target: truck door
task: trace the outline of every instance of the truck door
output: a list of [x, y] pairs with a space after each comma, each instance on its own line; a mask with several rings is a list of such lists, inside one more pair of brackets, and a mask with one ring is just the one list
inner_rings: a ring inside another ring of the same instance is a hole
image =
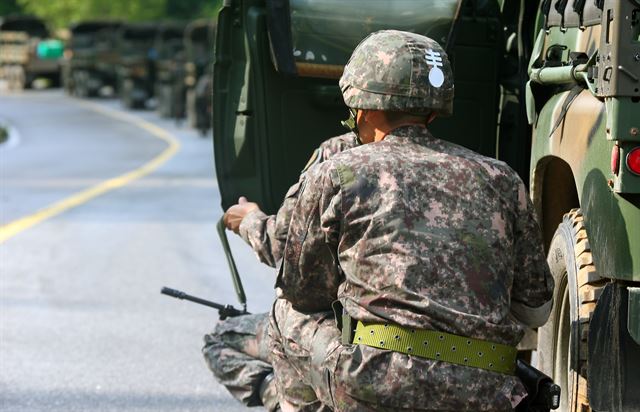
[[339, 123], [349, 115], [337, 85], [342, 70], [355, 46], [371, 32], [391, 28], [424, 34], [445, 45], [455, 26], [455, 43], [449, 47], [456, 78], [456, 94], [453, 117], [438, 119], [431, 128], [434, 135], [469, 147], [487, 155], [495, 155], [499, 92], [497, 85], [498, 67], [504, 44], [498, 1], [460, 2], [456, 0], [419, 1], [411, 0], [376, 1], [364, 0], [226, 0], [219, 14], [213, 80], [213, 118], [215, 161], [223, 208], [227, 208], [243, 194], [269, 212], [277, 210], [288, 187], [294, 182], [315, 148], [327, 138], [346, 132]]

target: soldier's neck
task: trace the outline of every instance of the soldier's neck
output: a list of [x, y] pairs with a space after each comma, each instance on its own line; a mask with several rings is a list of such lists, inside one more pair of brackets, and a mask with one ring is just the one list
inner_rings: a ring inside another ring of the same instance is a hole
[[376, 127], [375, 129], [374, 142], [378, 142], [384, 140], [388, 134], [401, 127], [408, 126], [425, 127], [426, 129], [426, 125], [423, 120], [422, 122], [413, 120], [406, 121], [402, 121], [390, 123], [381, 127]]

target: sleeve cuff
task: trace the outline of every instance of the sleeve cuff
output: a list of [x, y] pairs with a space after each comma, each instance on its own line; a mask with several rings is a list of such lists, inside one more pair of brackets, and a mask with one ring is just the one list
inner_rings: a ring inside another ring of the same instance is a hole
[[251, 245], [251, 234], [255, 233], [256, 227], [261, 225], [262, 223], [268, 216], [258, 208], [257, 208], [244, 216], [239, 227], [239, 234], [243, 240], [247, 243]]
[[538, 307], [530, 307], [522, 303], [512, 301], [511, 306], [511, 314], [519, 321], [530, 327], [535, 328], [543, 326], [549, 318], [553, 304], [553, 300], [551, 300]]

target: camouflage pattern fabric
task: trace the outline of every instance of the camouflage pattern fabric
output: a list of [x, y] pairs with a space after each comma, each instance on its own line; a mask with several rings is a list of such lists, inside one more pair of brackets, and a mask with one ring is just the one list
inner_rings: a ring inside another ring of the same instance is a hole
[[346, 105], [352, 108], [409, 112], [433, 111], [441, 115], [450, 115], [453, 111], [454, 83], [453, 73], [446, 53], [436, 41], [418, 34], [393, 30], [383, 30], [371, 34], [358, 45], [346, 66], [339, 82]]
[[[282, 256], [282, 252], [287, 236], [288, 226], [291, 216], [291, 211], [296, 201], [299, 188], [301, 183], [304, 179], [306, 168], [300, 176], [300, 180], [291, 187], [286, 194], [282, 205], [276, 215], [267, 215], [259, 210], [252, 211], [243, 218], [239, 230], [239, 234], [252, 248], [261, 262], [275, 268]], [[322, 143], [314, 152], [307, 166], [308, 167], [326, 160], [338, 153], [356, 146], [356, 136], [352, 133], [347, 133], [329, 139]]]
[[268, 322], [268, 313], [239, 316], [227, 319], [218, 323], [214, 332], [204, 337], [205, 344], [202, 350], [206, 362], [216, 379], [228, 389], [235, 398], [248, 406], [255, 406], [264, 405], [270, 411], [277, 410], [277, 397], [274, 381], [268, 382], [265, 388], [265, 379], [273, 370], [269, 360], [270, 345], [267, 332]]
[[271, 322], [269, 330], [271, 349], [272, 363], [276, 372], [275, 379], [279, 396], [294, 406], [297, 411], [319, 412], [332, 410], [329, 405], [333, 404], [328, 381], [329, 374], [324, 367], [326, 356], [340, 346], [340, 332], [337, 328], [333, 312], [302, 313], [294, 310], [288, 301], [281, 299], [277, 299], [273, 307], [270, 318]]
[[[203, 353], [210, 369], [218, 381], [224, 385], [236, 398], [248, 406], [265, 405], [269, 411], [277, 408], [277, 397], [275, 391], [275, 382], [264, 389], [261, 400], [259, 394], [264, 378], [273, 370], [268, 362], [268, 349], [269, 345], [265, 329], [267, 325], [267, 314], [249, 315], [232, 318], [220, 322], [213, 333], [205, 336], [205, 345]], [[240, 235], [255, 251], [260, 261], [274, 267], [281, 258], [285, 242], [292, 210], [296, 200], [300, 183], [304, 178], [305, 167], [299, 181], [290, 188], [277, 215], [268, 216], [259, 210], [246, 215], [240, 226]], [[320, 163], [336, 154], [355, 146], [357, 140], [352, 132], [325, 140], [314, 152], [308, 166]]]
[[[432, 137], [424, 126], [404, 126], [395, 130], [382, 141], [353, 148], [309, 169], [292, 213], [287, 242], [277, 283], [279, 296], [289, 301], [295, 310], [308, 313], [327, 310], [336, 298], [354, 319], [375, 323], [391, 322], [406, 327], [435, 330], [516, 346], [526, 327], [510, 316], [512, 301], [531, 307], [538, 307], [551, 300], [554, 284], [546, 262], [539, 229], [523, 183], [514, 171], [502, 162], [482, 156], [465, 148]], [[483, 370], [412, 357], [371, 348], [348, 345], [339, 352], [333, 372], [335, 381], [334, 404], [340, 410], [364, 410], [348, 406], [356, 400], [387, 407], [420, 410], [502, 410], [518, 403], [527, 392], [517, 378]]]
[[283, 299], [277, 299], [271, 314], [270, 340], [272, 347], [272, 362], [274, 367], [279, 396], [291, 404], [298, 412], [312, 412], [333, 410], [342, 412], [395, 411], [512, 411], [512, 402], [517, 403], [521, 398], [508, 394], [517, 379], [496, 373], [483, 371], [482, 381], [477, 381], [476, 369], [414, 357], [361, 345], [343, 345], [335, 321], [330, 313], [302, 313], [292, 308], [291, 303]]

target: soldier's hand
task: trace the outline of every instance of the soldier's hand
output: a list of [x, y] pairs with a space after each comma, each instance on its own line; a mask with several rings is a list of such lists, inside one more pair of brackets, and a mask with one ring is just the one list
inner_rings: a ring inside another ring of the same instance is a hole
[[232, 230], [236, 235], [239, 231], [239, 227], [244, 217], [250, 212], [254, 210], [259, 208], [258, 204], [254, 202], [249, 202], [244, 196], [239, 198], [238, 204], [232, 206], [225, 212], [224, 217], [224, 223], [227, 229]]

